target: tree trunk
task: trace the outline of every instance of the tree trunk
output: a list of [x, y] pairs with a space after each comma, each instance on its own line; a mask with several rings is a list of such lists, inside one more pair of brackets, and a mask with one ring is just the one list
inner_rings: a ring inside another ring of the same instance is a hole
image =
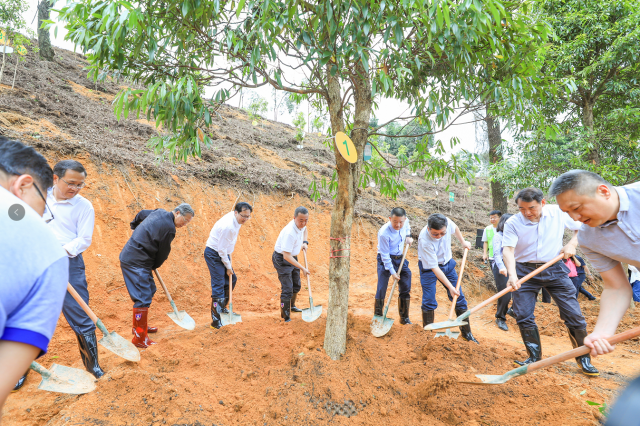
[[[329, 279], [329, 291], [327, 320], [324, 343], [324, 350], [331, 359], [337, 360], [346, 352], [348, 304], [350, 273], [350, 238], [362, 159], [362, 154], [368, 135], [368, 125], [372, 106], [370, 81], [361, 64], [355, 67], [356, 75], [352, 76], [355, 103], [354, 126], [351, 138], [358, 153], [358, 162], [350, 164], [341, 155], [336, 147], [334, 151], [338, 178], [338, 188], [332, 215], [330, 234], [330, 245], [333, 256], [347, 256], [330, 258]], [[326, 69], [329, 96], [328, 103], [333, 135], [345, 129], [341, 102], [340, 83], [337, 77], [331, 76], [329, 63]]]
[[54, 4], [48, 0], [42, 0], [38, 6], [38, 41], [40, 58], [52, 62], [55, 54], [51, 44], [49, 30], [41, 27], [44, 20], [50, 20], [50, 10]]
[[593, 103], [586, 96], [583, 103], [583, 115], [582, 119], [583, 123], [583, 126], [588, 133], [587, 135], [587, 139], [592, 148], [587, 151], [586, 156], [586, 160], [594, 165], [599, 165], [599, 152], [593, 128], [594, 127], [593, 108]]
[[[490, 115], [487, 108], [486, 118], [489, 147], [489, 159], [490, 165], [492, 165], [502, 161], [502, 142], [500, 125], [498, 119]], [[491, 179], [492, 208], [495, 210], [499, 210], [505, 215], [508, 211], [508, 200], [504, 190], [504, 186], [501, 182]]]

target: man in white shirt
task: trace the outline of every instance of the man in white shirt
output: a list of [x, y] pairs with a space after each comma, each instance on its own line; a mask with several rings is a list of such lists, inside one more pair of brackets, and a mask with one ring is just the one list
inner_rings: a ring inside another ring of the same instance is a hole
[[235, 205], [234, 210], [226, 214], [215, 223], [210, 233], [204, 253], [204, 257], [210, 272], [212, 293], [211, 312], [212, 320], [211, 327], [218, 329], [222, 326], [220, 314], [229, 312], [227, 308], [230, 281], [234, 290], [237, 280], [236, 275], [232, 268], [231, 255], [235, 247], [241, 226], [251, 219], [252, 206], [245, 202], [240, 202]]
[[[562, 253], [566, 259], [576, 254], [577, 233], [581, 225], [573, 220], [556, 205], [547, 205], [543, 192], [536, 188], [525, 188], [516, 195], [516, 202], [520, 212], [512, 217], [505, 223], [502, 242], [504, 263], [508, 271], [508, 285], [514, 288], [512, 307], [516, 315], [518, 324], [529, 358], [524, 361], [514, 361], [518, 365], [526, 365], [540, 360], [542, 356], [542, 348], [538, 329], [535, 319], [534, 312], [537, 295], [541, 288], [546, 288], [558, 306], [560, 315], [568, 329], [571, 342], [574, 348], [582, 345], [587, 334], [586, 323], [575, 295], [575, 287], [568, 276], [569, 270], [563, 261], [558, 262], [519, 286], [516, 281]], [[599, 375], [598, 370], [592, 365], [589, 354], [575, 358], [585, 375]], [[563, 237], [565, 228], [575, 231], [573, 237], [568, 244], [563, 247]]]
[[281, 315], [285, 322], [290, 322], [290, 312], [301, 312], [303, 311], [295, 306], [297, 295], [301, 288], [300, 273], [301, 269], [305, 274], [310, 275], [309, 270], [300, 264], [297, 257], [301, 250], [306, 250], [308, 245], [308, 232], [306, 226], [308, 222], [309, 214], [308, 209], [302, 206], [295, 209], [293, 220], [288, 223], [281, 231], [275, 244], [274, 251], [272, 257], [272, 262], [278, 274], [278, 277], [281, 284], [281, 295], [280, 299]]

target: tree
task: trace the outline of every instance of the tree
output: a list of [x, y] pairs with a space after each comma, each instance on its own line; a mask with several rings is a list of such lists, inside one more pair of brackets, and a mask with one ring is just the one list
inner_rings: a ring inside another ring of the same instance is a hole
[[[349, 241], [358, 189], [375, 180], [383, 195], [394, 197], [405, 188], [399, 174], [404, 170], [419, 171], [426, 180], [444, 176], [457, 180], [466, 174], [444, 155], [448, 152], [441, 140], [436, 141], [432, 152], [428, 148], [428, 136], [450, 125], [470, 108], [469, 87], [478, 83], [473, 69], [490, 67], [495, 55], [507, 56], [516, 44], [529, 43], [547, 30], [531, 16], [518, 10], [519, 4], [488, 0], [378, 1], [352, 0], [284, 1], [240, 0], [238, 4], [215, 1], [177, 1], [130, 3], [123, 1], [80, 0], [61, 9], [60, 18], [67, 23], [68, 37], [87, 52], [94, 78], [103, 69], [116, 69], [146, 89], [123, 89], [114, 102], [117, 116], [143, 112], [174, 133], [172, 138], [157, 141], [156, 150], [183, 161], [190, 155], [202, 155], [195, 128], [210, 125], [210, 108], [230, 97], [229, 85], [252, 88], [267, 85], [322, 104], [329, 114], [331, 133], [348, 132], [359, 156], [355, 163], [349, 163], [335, 150], [336, 171], [328, 187], [336, 193], [330, 231], [332, 256], [330, 260], [329, 304], [324, 349], [333, 360], [345, 353], [349, 280]], [[362, 151], [370, 136], [389, 136], [380, 131], [388, 122], [375, 129], [369, 127], [372, 108], [386, 97], [395, 97], [409, 103], [412, 113], [392, 120], [416, 120], [428, 125], [430, 130], [403, 137], [423, 137], [411, 157], [379, 166], [363, 164]], [[212, 101], [203, 101], [195, 88], [206, 85], [218, 89]], [[524, 72], [532, 65], [523, 61], [514, 68]], [[506, 34], [511, 36], [503, 43], [495, 42]], [[510, 25], [503, 28], [501, 19]]]
[[[9, 46], [11, 41], [15, 36], [20, 37], [18, 31], [26, 29], [26, 24], [22, 15], [28, 8], [28, 3], [23, 0], [5, 0], [0, 3], [0, 30], [5, 32], [0, 43], [1, 46]], [[5, 48], [0, 48], [0, 51], [2, 55], [2, 64], [0, 70], [0, 82], [2, 81], [6, 60]], [[14, 44], [21, 44], [19, 40], [14, 40]]]
[[38, 21], [38, 41], [40, 56], [43, 59], [52, 62], [55, 55], [55, 53], [51, 44], [49, 30], [45, 22], [50, 22], [50, 12], [53, 6], [55, 0], [40, 0], [37, 7]]

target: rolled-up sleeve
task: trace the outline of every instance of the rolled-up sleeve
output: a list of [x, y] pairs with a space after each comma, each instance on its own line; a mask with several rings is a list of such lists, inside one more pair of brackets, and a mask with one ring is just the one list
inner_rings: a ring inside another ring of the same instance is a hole
[[218, 252], [223, 263], [227, 269], [227, 270], [231, 270], [232, 268], [231, 262], [229, 258], [229, 249], [234, 240], [233, 229], [224, 229], [220, 238]]
[[420, 242], [421, 248], [421, 260], [423, 269], [432, 269], [438, 266], [437, 253], [434, 245], [428, 239], [424, 239]]
[[516, 226], [510, 218], [505, 224], [502, 239], [502, 247], [516, 247], [518, 240], [518, 236], [516, 230]]
[[493, 248], [494, 260], [499, 270], [506, 269], [503, 259], [502, 250], [502, 242], [503, 238], [501, 233], [495, 233], [493, 240]]
[[581, 250], [591, 263], [598, 273], [606, 272], [612, 269], [619, 264], [621, 263], [613, 259], [600, 253], [596, 252], [592, 250], [587, 247], [581, 246]]
[[481, 241], [486, 242], [488, 242], [487, 231], [486, 227], [483, 231], [483, 233]]
[[91, 244], [95, 220], [95, 212], [92, 206], [81, 213], [77, 226], [77, 237], [62, 247], [69, 253], [70, 257], [75, 257], [79, 254], [84, 252]]
[[560, 215], [561, 214], [562, 214], [564, 219], [565, 227], [573, 231], [578, 231], [582, 228], [582, 223], [577, 221], [575, 221], [566, 213], [561, 211]]
[[392, 275], [396, 273], [395, 269], [391, 260], [390, 253], [389, 239], [383, 235], [378, 235], [378, 246], [381, 258], [385, 267], [385, 269], [389, 271]]

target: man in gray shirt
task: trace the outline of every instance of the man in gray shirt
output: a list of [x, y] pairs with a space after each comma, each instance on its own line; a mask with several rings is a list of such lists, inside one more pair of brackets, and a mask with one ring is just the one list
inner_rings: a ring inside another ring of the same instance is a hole
[[604, 289], [601, 296], [599, 317], [592, 333], [584, 339], [584, 344], [592, 349], [591, 355], [595, 356], [610, 353], [614, 348], [606, 339], [614, 334], [624, 314], [630, 305], [632, 290], [621, 262], [640, 267], [640, 200], [640, 182], [620, 187], [615, 187], [595, 173], [582, 170], [572, 170], [558, 177], [551, 186], [549, 194], [555, 196], [561, 209], [574, 219], [583, 223], [578, 238], [579, 244], [584, 253], [604, 280]]

